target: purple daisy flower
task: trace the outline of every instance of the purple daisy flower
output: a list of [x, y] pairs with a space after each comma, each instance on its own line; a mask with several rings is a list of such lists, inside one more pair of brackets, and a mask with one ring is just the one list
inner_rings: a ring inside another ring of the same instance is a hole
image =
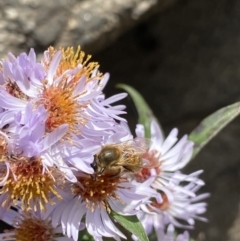
[[84, 54], [79, 48], [75, 54], [72, 48], [65, 50], [62, 49], [58, 51], [50, 47], [45, 53], [41, 62], [36, 62], [36, 56], [32, 48], [28, 56], [24, 53], [17, 57], [9, 53], [9, 59], [2, 62], [2, 68], [0, 72], [0, 78], [3, 83], [0, 89], [0, 105], [2, 109], [0, 113], [0, 128], [7, 124], [11, 124], [16, 113], [25, 109], [26, 105], [30, 102], [36, 106], [43, 105], [47, 111], [48, 115], [46, 122], [46, 132], [50, 132], [63, 124], [68, 124], [69, 127], [65, 138], [70, 139], [72, 134], [82, 135], [84, 137], [94, 139], [110, 129], [115, 125], [115, 119], [126, 121], [117, 115], [126, 113], [122, 110], [126, 107], [120, 105], [116, 106], [112, 106], [113, 102], [120, 100], [126, 96], [126, 94], [121, 94], [105, 99], [102, 91], [108, 80], [109, 74], [102, 75], [98, 70], [98, 64], [93, 62], [88, 63], [89, 57], [84, 60]]
[[1, 191], [0, 189], [1, 198], [5, 197], [0, 207], [2, 213], [13, 204], [16, 204], [19, 199], [21, 200], [23, 209], [27, 210], [32, 208], [36, 210], [45, 208], [45, 204], [52, 201], [50, 195], [61, 197], [58, 193], [58, 189], [57, 184], [63, 183], [65, 178], [64, 174], [60, 170], [56, 168], [56, 163], [50, 154], [51, 152], [51, 147], [55, 145], [65, 134], [68, 127], [67, 125], [63, 125], [46, 135], [44, 131], [44, 122], [46, 118], [46, 110], [41, 106], [33, 112], [32, 107], [28, 104], [24, 113], [18, 113], [12, 125], [5, 134], [2, 130], [0, 133], [1, 157], [0, 169], [1, 177], [0, 181]]
[[44, 241], [73, 241], [73, 239], [67, 237], [62, 235], [62, 230], [60, 226], [53, 228], [51, 224], [51, 220], [43, 220], [39, 212], [30, 212], [26, 213], [13, 211], [14, 210], [9, 210], [6, 214], [3, 220], [13, 226], [13, 229], [7, 230], [4, 233], [0, 234], [0, 240], [3, 241], [33, 240]]
[[12, 95], [16, 97], [20, 97], [21, 100], [25, 95], [25, 99], [36, 96], [38, 93], [37, 87], [40, 86], [41, 82], [45, 77], [46, 73], [43, 67], [40, 63], [36, 61], [36, 55], [33, 49], [31, 49], [28, 55], [26, 53], [22, 53], [17, 57], [10, 53], [8, 55], [8, 60], [3, 60], [1, 64], [2, 66], [2, 72], [0, 72], [0, 78], [7, 91]]

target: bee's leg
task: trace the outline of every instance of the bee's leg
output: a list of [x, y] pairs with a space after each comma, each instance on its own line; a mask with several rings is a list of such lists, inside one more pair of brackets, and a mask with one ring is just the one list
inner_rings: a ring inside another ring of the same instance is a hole
[[134, 172], [132, 169], [127, 166], [123, 166], [127, 171]]
[[103, 202], [104, 206], [106, 209], [106, 211], [110, 214], [111, 213], [111, 209], [109, 205], [105, 199]]
[[97, 155], [94, 155], [94, 159], [93, 163], [90, 164], [90, 165], [93, 169], [95, 173], [97, 170]]
[[121, 173], [121, 169], [119, 168], [117, 172], [114, 174], [107, 177], [112, 178], [116, 177]]
[[96, 173], [95, 173], [91, 175], [92, 180], [96, 181], [97, 180], [97, 176]]

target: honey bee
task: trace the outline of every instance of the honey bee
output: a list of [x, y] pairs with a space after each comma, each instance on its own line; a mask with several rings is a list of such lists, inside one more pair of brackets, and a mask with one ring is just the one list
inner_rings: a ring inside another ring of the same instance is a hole
[[109, 177], [114, 177], [118, 176], [123, 173], [128, 172], [136, 173], [140, 171], [143, 167], [147, 167], [148, 163], [143, 160], [142, 155], [148, 151], [151, 144], [151, 140], [144, 138], [134, 138], [136, 139], [129, 140], [121, 143], [115, 144], [108, 144], [102, 147], [102, 149], [94, 156], [94, 160], [91, 166], [94, 170], [96, 175], [100, 176], [103, 174], [109, 174]]

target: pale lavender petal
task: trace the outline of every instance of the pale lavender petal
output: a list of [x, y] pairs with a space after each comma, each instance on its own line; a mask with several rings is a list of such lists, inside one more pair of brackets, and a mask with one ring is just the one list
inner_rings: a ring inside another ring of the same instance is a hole
[[13, 110], [20, 110], [25, 108], [26, 104], [26, 102], [20, 99], [14, 97], [8, 93], [3, 89], [0, 89], [0, 106], [6, 109]]
[[14, 210], [10, 209], [9, 210], [8, 209], [1, 220], [10, 225], [13, 225], [14, 222], [13, 222], [16, 217], [18, 216], [18, 212]]
[[84, 89], [86, 82], [86, 76], [82, 76], [84, 77], [81, 77], [78, 84], [74, 90], [73, 95], [74, 96], [79, 94], [83, 92], [84, 90]]
[[101, 102], [101, 104], [105, 106], [111, 104], [120, 100], [126, 97], [127, 95], [127, 93], [121, 93], [116, 95], [109, 97], [111, 98], [108, 98]]
[[48, 148], [53, 145], [63, 137], [66, 133], [68, 129], [68, 125], [66, 124], [64, 124], [54, 130], [46, 136], [43, 140], [43, 141], [40, 142], [41, 150], [42, 152]]
[[161, 154], [164, 154], [166, 152], [176, 143], [177, 139], [178, 130], [175, 127], [170, 133], [164, 142], [161, 148]]
[[62, 57], [62, 52], [60, 51], [58, 51], [54, 56], [49, 67], [48, 72], [47, 78], [49, 86], [50, 85], [54, 84], [53, 83], [53, 78], [55, 74], [57, 69]]
[[118, 229], [117, 228], [111, 220], [108, 215], [105, 209], [101, 209], [101, 215], [103, 222], [104, 227], [108, 230], [113, 234], [116, 234], [121, 237], [125, 239], [126, 239], [125, 235]]
[[29, 52], [29, 57], [31, 61], [35, 63], [36, 61], [36, 56], [35, 52], [33, 48], [31, 48]]

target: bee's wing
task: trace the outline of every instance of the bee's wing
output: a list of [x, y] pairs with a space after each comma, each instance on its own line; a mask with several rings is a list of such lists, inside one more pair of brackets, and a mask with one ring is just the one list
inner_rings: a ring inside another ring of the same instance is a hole
[[133, 153], [134, 151], [136, 155], [137, 154], [142, 154], [148, 151], [152, 143], [152, 141], [150, 139], [137, 137], [137, 138], [132, 139], [121, 143], [120, 142], [119, 146], [123, 151], [124, 152], [128, 152], [128, 151]]
[[145, 152], [142, 156], [142, 160], [143, 166], [145, 168], [151, 169], [152, 168], [156, 168], [160, 166], [159, 157], [160, 159], [160, 153], [154, 150], [152, 151]]
[[[128, 166], [130, 170], [131, 167], [142, 167], [143, 163], [142, 162], [142, 158], [141, 158], [144, 153], [148, 152], [149, 148], [151, 145], [151, 140], [146, 138], [136, 138], [130, 140], [119, 143], [114, 144], [111, 146], [115, 146], [115, 147], [120, 149], [122, 153], [122, 157], [119, 160], [117, 164], [119, 166]], [[139, 159], [138, 157], [139, 155]]]
[[[143, 168], [149, 168], [149, 169], [157, 167], [160, 165], [159, 161], [159, 155], [158, 153], [154, 154], [155, 153], [150, 154], [149, 151], [150, 148], [152, 144], [152, 140], [147, 138], [142, 138], [138, 137], [130, 141], [132, 142], [130, 143], [127, 142], [127, 145], [131, 145], [133, 147], [135, 154], [143, 156], [142, 157], [142, 163], [141, 163]], [[131, 152], [131, 147], [130, 150]], [[150, 156], [153, 155], [152, 157]], [[149, 159], [150, 157], [150, 161]], [[130, 160], [129, 162], [131, 162]]]
[[142, 138], [138, 137], [134, 139], [133, 139], [135, 147], [136, 148], [143, 151], [144, 152], [148, 151], [152, 144], [152, 140], [147, 138]]
[[125, 165], [132, 166], [142, 166], [142, 158], [141, 158], [144, 153], [148, 152], [148, 150], [151, 144], [151, 140], [150, 139], [142, 138], [136, 138], [117, 144], [116, 143], [116, 147], [120, 148], [122, 153], [122, 156], [118, 163], [120, 165], [127, 164]]
[[143, 158], [142, 162], [143, 164], [143, 168], [145, 168], [149, 169], [159, 167], [160, 163], [158, 160], [153, 161], [149, 161], [148, 159]]

